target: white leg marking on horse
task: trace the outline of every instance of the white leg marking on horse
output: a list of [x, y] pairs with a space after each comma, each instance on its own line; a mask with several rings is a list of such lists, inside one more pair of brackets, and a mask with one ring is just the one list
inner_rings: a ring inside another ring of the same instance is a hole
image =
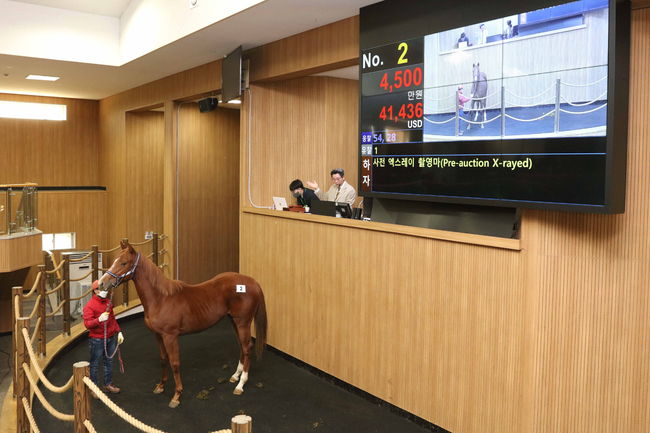
[[240, 360], [240, 362], [238, 362], [238, 365], [236, 371], [231, 377], [229, 381], [234, 383], [234, 382], [238, 381], [243, 371], [243, 365]]
[[248, 379], [248, 373], [246, 372], [242, 372], [240, 380], [237, 386], [233, 392], [234, 394], [238, 395], [244, 393], [243, 388]]

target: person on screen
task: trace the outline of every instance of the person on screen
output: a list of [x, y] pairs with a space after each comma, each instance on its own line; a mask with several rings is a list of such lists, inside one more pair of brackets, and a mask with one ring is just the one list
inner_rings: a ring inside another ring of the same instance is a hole
[[317, 183], [312, 181], [306, 183], [309, 188], [312, 188], [319, 199], [327, 201], [332, 201], [340, 203], [349, 203], [352, 207], [357, 195], [356, 190], [345, 180], [344, 173], [344, 169], [338, 168], [331, 171], [331, 177], [332, 185], [329, 190], [325, 193], [321, 191]]
[[458, 127], [458, 135], [463, 135], [462, 126], [460, 119], [464, 119], [465, 112], [465, 108], [464, 106], [466, 102], [470, 101], [470, 98], [465, 97], [463, 93], [463, 86], [459, 85], [457, 89], [456, 97], [457, 101], [458, 113], [459, 118]]
[[[464, 46], [466, 47], [471, 45], [468, 38], [464, 32], [462, 32], [458, 40], [458, 42], [457, 47], [460, 48]], [[465, 43], [465, 45], [462, 44]]]
[[313, 190], [305, 187], [300, 179], [295, 179], [290, 183], [289, 188], [293, 196], [297, 199], [297, 203], [302, 206], [307, 208], [311, 207], [312, 201], [318, 201], [319, 199]]
[[487, 42], [487, 30], [484, 23], [479, 26], [480, 33], [479, 38], [479, 44], [486, 44]]
[[512, 22], [511, 20], [508, 20], [506, 24], [508, 24], [507, 25], [504, 31], [503, 36], [504, 39], [509, 39], [513, 37], [514, 36], [514, 32]]

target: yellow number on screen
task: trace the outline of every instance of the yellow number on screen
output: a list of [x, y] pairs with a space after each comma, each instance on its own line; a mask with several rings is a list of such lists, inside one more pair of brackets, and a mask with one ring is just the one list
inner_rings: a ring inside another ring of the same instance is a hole
[[399, 51], [403, 49], [403, 51], [397, 62], [399, 64], [408, 63], [408, 59], [405, 57], [408, 50], [408, 44], [404, 42], [401, 42], [398, 47], [398, 51]]

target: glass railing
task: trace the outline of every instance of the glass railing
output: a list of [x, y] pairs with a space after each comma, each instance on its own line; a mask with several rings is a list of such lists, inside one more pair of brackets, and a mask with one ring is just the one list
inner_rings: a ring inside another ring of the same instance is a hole
[[0, 235], [11, 235], [17, 233], [21, 233], [34, 231], [37, 227], [38, 219], [38, 196], [36, 184], [29, 183], [27, 184], [20, 184], [0, 185]]

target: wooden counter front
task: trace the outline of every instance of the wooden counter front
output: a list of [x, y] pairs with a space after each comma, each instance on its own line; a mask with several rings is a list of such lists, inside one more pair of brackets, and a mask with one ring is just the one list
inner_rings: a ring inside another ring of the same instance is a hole
[[28, 233], [18, 233], [0, 236], [0, 273], [9, 272], [39, 264], [42, 260], [42, 243], [41, 238], [42, 232], [38, 230]]

